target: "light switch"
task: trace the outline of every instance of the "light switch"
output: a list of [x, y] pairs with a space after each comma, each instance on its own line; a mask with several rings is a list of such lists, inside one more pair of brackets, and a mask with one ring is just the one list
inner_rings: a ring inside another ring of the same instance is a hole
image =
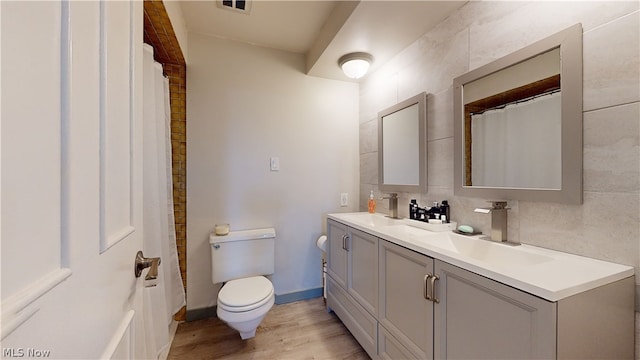
[[280, 170], [280, 166], [279, 159], [278, 157], [271, 157], [270, 160], [270, 170], [273, 171], [278, 171]]
[[345, 207], [348, 206], [348, 193], [341, 193], [340, 204], [341, 207]]

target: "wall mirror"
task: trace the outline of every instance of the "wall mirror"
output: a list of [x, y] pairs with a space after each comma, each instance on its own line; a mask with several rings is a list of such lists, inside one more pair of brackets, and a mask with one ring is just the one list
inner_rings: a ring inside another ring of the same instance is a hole
[[579, 204], [582, 198], [582, 26], [578, 24], [454, 79], [454, 191], [456, 195], [497, 199], [511, 199]]
[[426, 174], [427, 165], [426, 150], [426, 93], [423, 92], [384, 110], [378, 113], [378, 130], [379, 188], [385, 192], [425, 192], [427, 179]]

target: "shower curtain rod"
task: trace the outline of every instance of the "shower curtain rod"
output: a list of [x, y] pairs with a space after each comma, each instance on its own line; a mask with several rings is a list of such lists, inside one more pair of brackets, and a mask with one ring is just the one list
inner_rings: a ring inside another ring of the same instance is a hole
[[551, 90], [543, 93], [534, 95], [521, 99], [513, 101], [493, 107], [484, 109], [478, 112], [471, 112], [470, 115], [479, 115], [484, 113], [487, 111], [503, 109], [510, 105], [515, 105], [515, 104], [527, 102], [534, 99], [545, 96], [554, 94], [555, 93], [561, 92], [561, 89], [557, 89]]

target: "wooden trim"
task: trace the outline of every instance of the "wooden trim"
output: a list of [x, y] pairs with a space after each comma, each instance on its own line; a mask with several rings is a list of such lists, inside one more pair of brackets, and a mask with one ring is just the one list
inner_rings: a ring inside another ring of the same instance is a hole
[[465, 105], [465, 112], [477, 113], [489, 109], [525, 99], [538, 95], [557, 90], [560, 90], [560, 74], [556, 74], [556, 75], [528, 84], [472, 102]]

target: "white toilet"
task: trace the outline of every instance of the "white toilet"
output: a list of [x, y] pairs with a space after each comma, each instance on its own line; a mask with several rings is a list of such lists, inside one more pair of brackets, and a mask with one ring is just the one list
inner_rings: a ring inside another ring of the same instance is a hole
[[213, 284], [226, 282], [218, 293], [217, 308], [218, 317], [240, 333], [242, 340], [254, 337], [258, 326], [267, 313], [273, 306], [275, 297], [273, 285], [264, 275], [274, 274], [275, 242], [275, 229], [270, 228], [252, 230], [232, 231], [226, 236], [217, 236], [212, 232], [209, 240], [211, 249], [212, 267], [212, 280]]

